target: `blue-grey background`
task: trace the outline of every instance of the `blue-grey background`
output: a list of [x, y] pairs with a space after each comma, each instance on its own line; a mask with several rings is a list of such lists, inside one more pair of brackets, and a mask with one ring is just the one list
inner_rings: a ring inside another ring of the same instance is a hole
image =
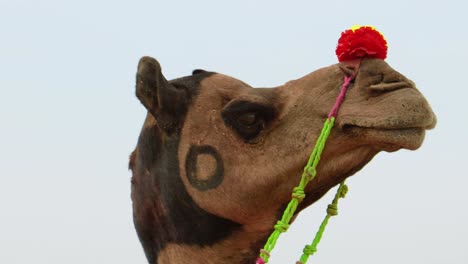
[[[127, 170], [128, 157], [135, 144], [146, 112], [134, 95], [136, 65], [141, 56], [150, 55], [158, 58], [168, 79], [190, 74], [193, 69], [202, 68], [234, 76], [254, 86], [275, 86], [336, 62], [334, 50], [340, 32], [355, 24], [372, 24], [383, 32], [389, 42], [388, 63], [417, 83], [438, 116], [438, 127], [427, 134], [426, 141], [420, 150], [380, 154], [364, 169], [349, 180], [350, 192], [342, 202], [339, 217], [332, 219], [312, 263], [443, 263], [468, 264], [467, 159], [467, 89], [468, 7], [465, 1], [402, 1], [348, 1], [130, 1], [0, 0], [0, 264], [29, 263], [48, 264], [73, 263], [146, 263], [133, 226], [130, 197], [130, 174]], [[302, 213], [288, 233], [281, 237], [270, 263], [294, 263], [305, 243], [309, 243], [324, 215], [325, 206], [331, 199], [331, 191], [323, 200]]]

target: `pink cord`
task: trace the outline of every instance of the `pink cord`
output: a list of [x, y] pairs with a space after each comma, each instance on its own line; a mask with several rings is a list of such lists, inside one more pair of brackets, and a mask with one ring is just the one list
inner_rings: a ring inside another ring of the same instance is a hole
[[328, 119], [331, 119], [331, 117], [335, 117], [336, 118], [338, 110], [343, 101], [348, 87], [353, 77], [351, 76], [345, 76], [343, 86], [342, 84], [341, 90], [337, 98], [333, 107], [328, 116]]

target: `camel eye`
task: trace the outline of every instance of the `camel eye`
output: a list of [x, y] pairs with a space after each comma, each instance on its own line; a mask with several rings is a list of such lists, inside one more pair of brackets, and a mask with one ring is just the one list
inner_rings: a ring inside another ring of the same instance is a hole
[[242, 137], [246, 140], [250, 140], [256, 137], [264, 129], [265, 125], [265, 117], [263, 113], [259, 112], [248, 112], [246, 113], [241, 113], [232, 117], [232, 122], [228, 121], [231, 127]]
[[265, 119], [263, 115], [264, 114], [258, 113], [249, 112], [249, 113], [242, 114], [237, 117], [237, 125], [235, 126], [238, 133], [242, 136], [247, 140], [249, 140], [255, 137], [264, 129], [265, 125]]
[[231, 128], [241, 137], [248, 142], [258, 136], [267, 125], [275, 116], [275, 109], [268, 105], [262, 105], [245, 101], [235, 101], [230, 103], [223, 109], [222, 114], [224, 120], [227, 126]]
[[240, 115], [237, 120], [238, 123], [245, 126], [252, 126], [257, 120], [257, 115], [254, 113], [246, 113], [241, 115]]

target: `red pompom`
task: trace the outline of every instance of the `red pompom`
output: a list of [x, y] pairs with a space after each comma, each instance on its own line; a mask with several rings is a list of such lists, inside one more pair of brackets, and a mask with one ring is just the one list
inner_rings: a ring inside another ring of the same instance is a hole
[[384, 37], [380, 32], [373, 28], [369, 26], [365, 26], [355, 29], [350, 29], [343, 32], [342, 33], [337, 45], [336, 52], [339, 62], [357, 59], [365, 57], [377, 58], [381, 59], [385, 59], [387, 55], [387, 43]]

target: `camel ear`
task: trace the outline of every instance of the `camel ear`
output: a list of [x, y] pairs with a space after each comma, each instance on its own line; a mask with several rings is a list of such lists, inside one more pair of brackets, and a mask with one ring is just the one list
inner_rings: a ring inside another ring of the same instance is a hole
[[182, 113], [181, 109], [185, 109], [188, 101], [187, 91], [184, 89], [177, 88], [170, 84], [162, 74], [161, 67], [156, 59], [149, 57], [142, 57], [139, 62], [137, 74], [136, 95], [137, 97], [146, 108], [155, 118], [160, 129], [169, 134], [175, 131], [179, 127], [182, 117], [181, 118]]

